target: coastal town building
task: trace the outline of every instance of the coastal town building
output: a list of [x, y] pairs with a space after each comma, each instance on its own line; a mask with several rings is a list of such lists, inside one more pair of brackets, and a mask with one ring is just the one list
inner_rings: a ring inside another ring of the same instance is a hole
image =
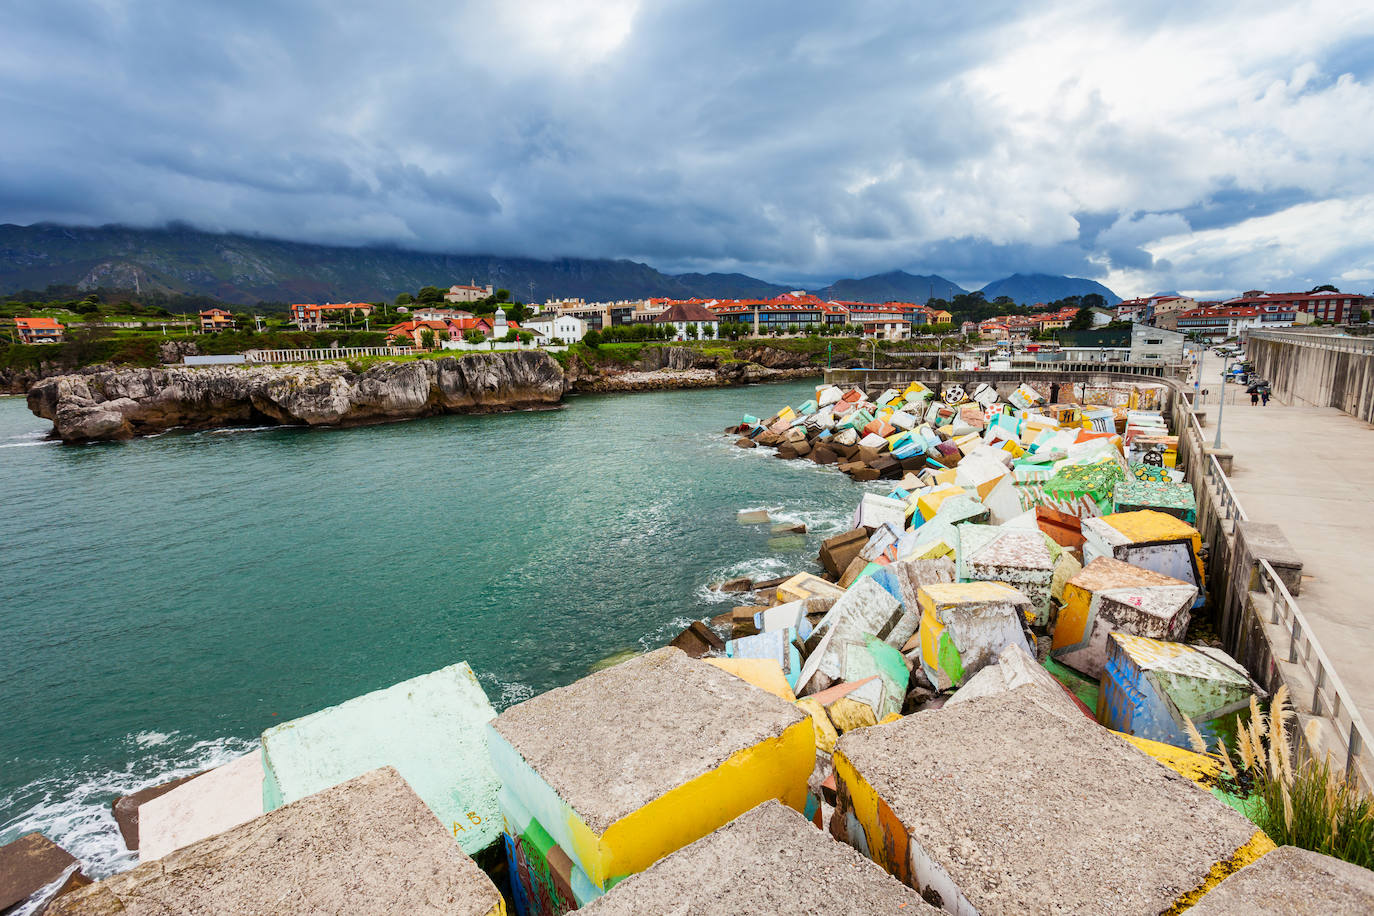
[[1179, 331], [1216, 340], [1236, 337], [1250, 329], [1279, 328], [1316, 323], [1317, 319], [1313, 313], [1299, 311], [1287, 304], [1268, 303], [1258, 306], [1234, 306], [1227, 304], [1212, 304], [1180, 313], [1172, 317]]
[[[668, 324], [674, 328], [674, 340], [686, 340], [689, 336], [704, 339], [714, 339], [718, 337], [720, 316], [697, 303], [676, 303], [654, 318], [655, 323]], [[689, 335], [688, 330], [689, 326], [695, 327], [695, 334]]]
[[212, 308], [199, 312], [200, 329], [202, 333], [231, 330], [235, 327], [232, 315], [229, 311], [217, 308]]
[[14, 319], [20, 342], [24, 344], [55, 343], [62, 342], [65, 327], [54, 319], [45, 317], [19, 317]]
[[1305, 293], [1269, 293], [1258, 290], [1248, 290], [1242, 296], [1222, 302], [1225, 307], [1257, 308], [1270, 305], [1289, 308], [1293, 311], [1312, 315], [1315, 320], [1335, 324], [1347, 324], [1361, 319], [1361, 314], [1374, 308], [1374, 298], [1358, 294], [1324, 291]]
[[588, 329], [602, 330], [615, 325], [652, 322], [666, 307], [655, 303], [667, 300], [640, 299], [587, 303], [580, 299], [563, 300], [551, 300], [545, 303], [546, 310], [552, 305], [559, 315], [570, 315], [584, 321]]
[[1183, 362], [1186, 335], [1177, 331], [1155, 328], [1140, 322], [1134, 322], [1128, 327], [1123, 326], [1082, 331], [1063, 331], [1058, 334], [1064, 360], [1072, 362], [1112, 362], [1157, 363], [1164, 365], [1177, 365]]
[[560, 340], [567, 343], [579, 341], [587, 334], [587, 323], [574, 315], [549, 312], [525, 320], [524, 327], [541, 335], [550, 340]]
[[474, 302], [493, 296], [493, 287], [489, 284], [482, 286], [475, 285], [475, 280], [466, 285], [456, 284], [450, 287], [444, 298], [447, 302]]
[[416, 320], [457, 321], [461, 319], [473, 317], [473, 313], [464, 310], [429, 307], [415, 308], [411, 313]]
[[864, 317], [859, 319], [857, 323], [861, 326], [863, 337], [878, 340], [907, 340], [911, 338], [911, 322], [904, 318], [889, 316], [883, 317]]
[[304, 304], [293, 304], [289, 310], [291, 321], [302, 330], [323, 330], [337, 326], [346, 319], [352, 320], [358, 317], [367, 318], [375, 307], [369, 303], [350, 302], [346, 303]]
[[456, 325], [440, 321], [407, 320], [386, 329], [386, 336], [395, 345], [421, 347], [425, 330], [433, 333], [436, 344], [443, 338], [456, 339], [462, 335]]

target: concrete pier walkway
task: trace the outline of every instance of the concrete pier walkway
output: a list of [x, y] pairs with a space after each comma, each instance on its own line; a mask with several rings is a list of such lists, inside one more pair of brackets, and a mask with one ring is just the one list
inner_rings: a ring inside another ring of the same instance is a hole
[[[1291, 407], [1272, 399], [1267, 407], [1251, 405], [1242, 385], [1228, 384], [1222, 420], [1221, 442], [1235, 453], [1230, 482], [1251, 521], [1278, 524], [1304, 563], [1299, 605], [1367, 723], [1374, 723], [1374, 427], [1333, 408]], [[1211, 392], [1204, 402], [1209, 425], [1203, 430], [1209, 442], [1216, 433], [1221, 363], [1209, 353], [1205, 364], [1203, 386]]]

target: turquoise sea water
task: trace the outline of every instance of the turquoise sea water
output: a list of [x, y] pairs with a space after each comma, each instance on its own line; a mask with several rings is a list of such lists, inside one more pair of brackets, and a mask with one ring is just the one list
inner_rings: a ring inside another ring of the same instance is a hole
[[[42, 439], [50, 425], [29, 414], [21, 398], [0, 398], [0, 659], [0, 844], [32, 829], [42, 830], [102, 874], [130, 866], [107, 808], [114, 796], [242, 754], [271, 725], [464, 659], [472, 665], [498, 709], [576, 679], [607, 654], [662, 645], [690, 620], [727, 611], [735, 599], [707, 591], [706, 583], [737, 575], [770, 576], [812, 567], [819, 539], [844, 529], [864, 488], [832, 470], [735, 448], [721, 430], [747, 412], [759, 415], [805, 400], [814, 386], [804, 382], [737, 389], [575, 397], [557, 411], [432, 419], [350, 430], [262, 429], [167, 434], [126, 443], [65, 447]], [[737, 510], [769, 506], [777, 520], [804, 520], [810, 529], [805, 550], [770, 552], [767, 529], [736, 524]]]

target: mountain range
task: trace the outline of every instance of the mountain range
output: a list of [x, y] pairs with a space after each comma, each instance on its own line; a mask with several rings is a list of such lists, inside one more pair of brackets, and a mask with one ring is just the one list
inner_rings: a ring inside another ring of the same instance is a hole
[[[419, 252], [389, 247], [340, 247], [288, 241], [246, 235], [213, 233], [178, 224], [155, 230], [118, 226], [80, 227], [40, 223], [29, 226], [0, 225], [0, 295], [61, 285], [212, 296], [226, 302], [247, 305], [263, 302], [379, 301], [426, 286], [474, 282], [509, 289], [514, 298], [526, 301], [574, 297], [597, 301], [651, 297], [768, 298], [793, 289], [742, 274], [701, 273], [667, 274], [642, 263], [626, 260], [570, 258], [550, 259]], [[842, 279], [814, 292], [822, 298], [872, 302], [897, 301], [925, 302], [930, 297], [949, 299], [968, 291], [941, 276], [894, 271], [858, 279]], [[1120, 298], [1095, 281], [1058, 276], [1017, 274], [983, 287], [987, 300], [1003, 294], [1025, 304], [1096, 292], [1114, 304]]]

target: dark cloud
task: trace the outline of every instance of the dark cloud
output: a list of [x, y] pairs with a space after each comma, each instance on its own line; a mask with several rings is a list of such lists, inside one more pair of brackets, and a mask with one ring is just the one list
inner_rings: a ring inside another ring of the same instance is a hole
[[[888, 0], [835, 4], [771, 0], [479, 0], [459, 3], [241, 0], [13, 0], [0, 9], [0, 220], [154, 224], [179, 219], [209, 228], [335, 243], [374, 243], [519, 255], [633, 257], [669, 270], [739, 270], [791, 283], [899, 269], [939, 273], [969, 287], [1015, 271], [1066, 273], [1143, 287], [1249, 285], [1247, 277], [1207, 275], [1250, 269], [1243, 253], [1209, 235], [1325, 200], [1374, 196], [1370, 165], [1374, 20], [1323, 0], [1289, 19], [1222, 4], [1168, 1], [1127, 7], [1089, 0], [956, 4]], [[1293, 275], [1373, 269], [1368, 252], [1342, 244], [1305, 255], [1265, 241], [1260, 247]], [[1178, 249], [1177, 234], [1201, 234], [1197, 250]], [[1246, 29], [1245, 45], [1218, 40]]]

